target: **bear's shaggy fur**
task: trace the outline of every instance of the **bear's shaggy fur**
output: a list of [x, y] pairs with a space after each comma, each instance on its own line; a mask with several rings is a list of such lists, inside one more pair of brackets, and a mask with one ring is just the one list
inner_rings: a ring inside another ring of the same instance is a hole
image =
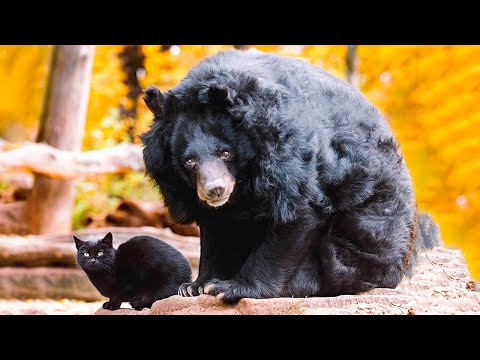
[[[331, 296], [356, 293], [377, 287], [395, 288], [411, 266], [416, 250], [426, 244], [423, 232], [416, 232], [416, 209], [410, 175], [390, 128], [376, 108], [356, 89], [325, 71], [299, 60], [265, 53], [228, 50], [207, 58], [194, 67], [178, 86], [163, 95], [154, 87], [147, 89], [145, 101], [156, 117], [151, 128], [143, 137], [146, 170], [159, 187], [173, 217], [182, 223], [197, 222], [201, 230], [201, 253], [199, 275], [195, 282], [181, 286], [178, 292], [186, 297], [201, 294], [221, 295], [225, 302], [234, 302], [243, 297], [259, 298], [282, 297]], [[217, 159], [222, 148], [232, 154], [225, 165], [234, 180], [234, 189], [225, 205], [218, 207], [209, 206], [197, 196], [198, 173], [183, 166], [186, 159], [194, 159], [201, 166], [206, 159]]]

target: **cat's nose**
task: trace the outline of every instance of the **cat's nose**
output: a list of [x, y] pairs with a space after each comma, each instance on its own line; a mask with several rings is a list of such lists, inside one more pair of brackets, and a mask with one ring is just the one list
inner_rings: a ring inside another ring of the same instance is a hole
[[94, 264], [96, 261], [97, 260], [93, 258], [89, 260], [92, 262], [90, 263]]

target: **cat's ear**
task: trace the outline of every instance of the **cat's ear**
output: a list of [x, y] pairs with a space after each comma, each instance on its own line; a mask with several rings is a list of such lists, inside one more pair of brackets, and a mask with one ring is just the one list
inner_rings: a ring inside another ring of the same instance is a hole
[[105, 235], [105, 236], [101, 241], [104, 243], [110, 245], [108, 246], [112, 246], [113, 236], [111, 232], [109, 232], [109, 233]]
[[83, 241], [75, 236], [73, 236], [73, 240], [74, 239], [77, 250], [84, 244], [84, 241]]

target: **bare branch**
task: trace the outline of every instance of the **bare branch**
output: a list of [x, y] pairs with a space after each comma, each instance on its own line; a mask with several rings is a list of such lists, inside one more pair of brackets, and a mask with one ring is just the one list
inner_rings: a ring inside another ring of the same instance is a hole
[[53, 178], [67, 180], [92, 177], [103, 174], [123, 173], [131, 171], [144, 171], [144, 166], [141, 146], [127, 143], [122, 143], [113, 147], [104, 149], [84, 152], [77, 152], [60, 150], [43, 143], [27, 143], [18, 149], [2, 152], [0, 152], [0, 171], [13, 170], [29, 170]]

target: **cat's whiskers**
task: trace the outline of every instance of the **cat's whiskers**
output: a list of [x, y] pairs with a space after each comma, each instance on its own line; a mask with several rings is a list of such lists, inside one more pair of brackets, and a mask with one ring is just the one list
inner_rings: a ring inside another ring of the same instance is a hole
[[111, 274], [115, 281], [115, 274], [113, 270], [109, 267], [105, 265], [98, 262], [97, 265], [98, 266], [103, 269], [107, 271], [107, 272]]

